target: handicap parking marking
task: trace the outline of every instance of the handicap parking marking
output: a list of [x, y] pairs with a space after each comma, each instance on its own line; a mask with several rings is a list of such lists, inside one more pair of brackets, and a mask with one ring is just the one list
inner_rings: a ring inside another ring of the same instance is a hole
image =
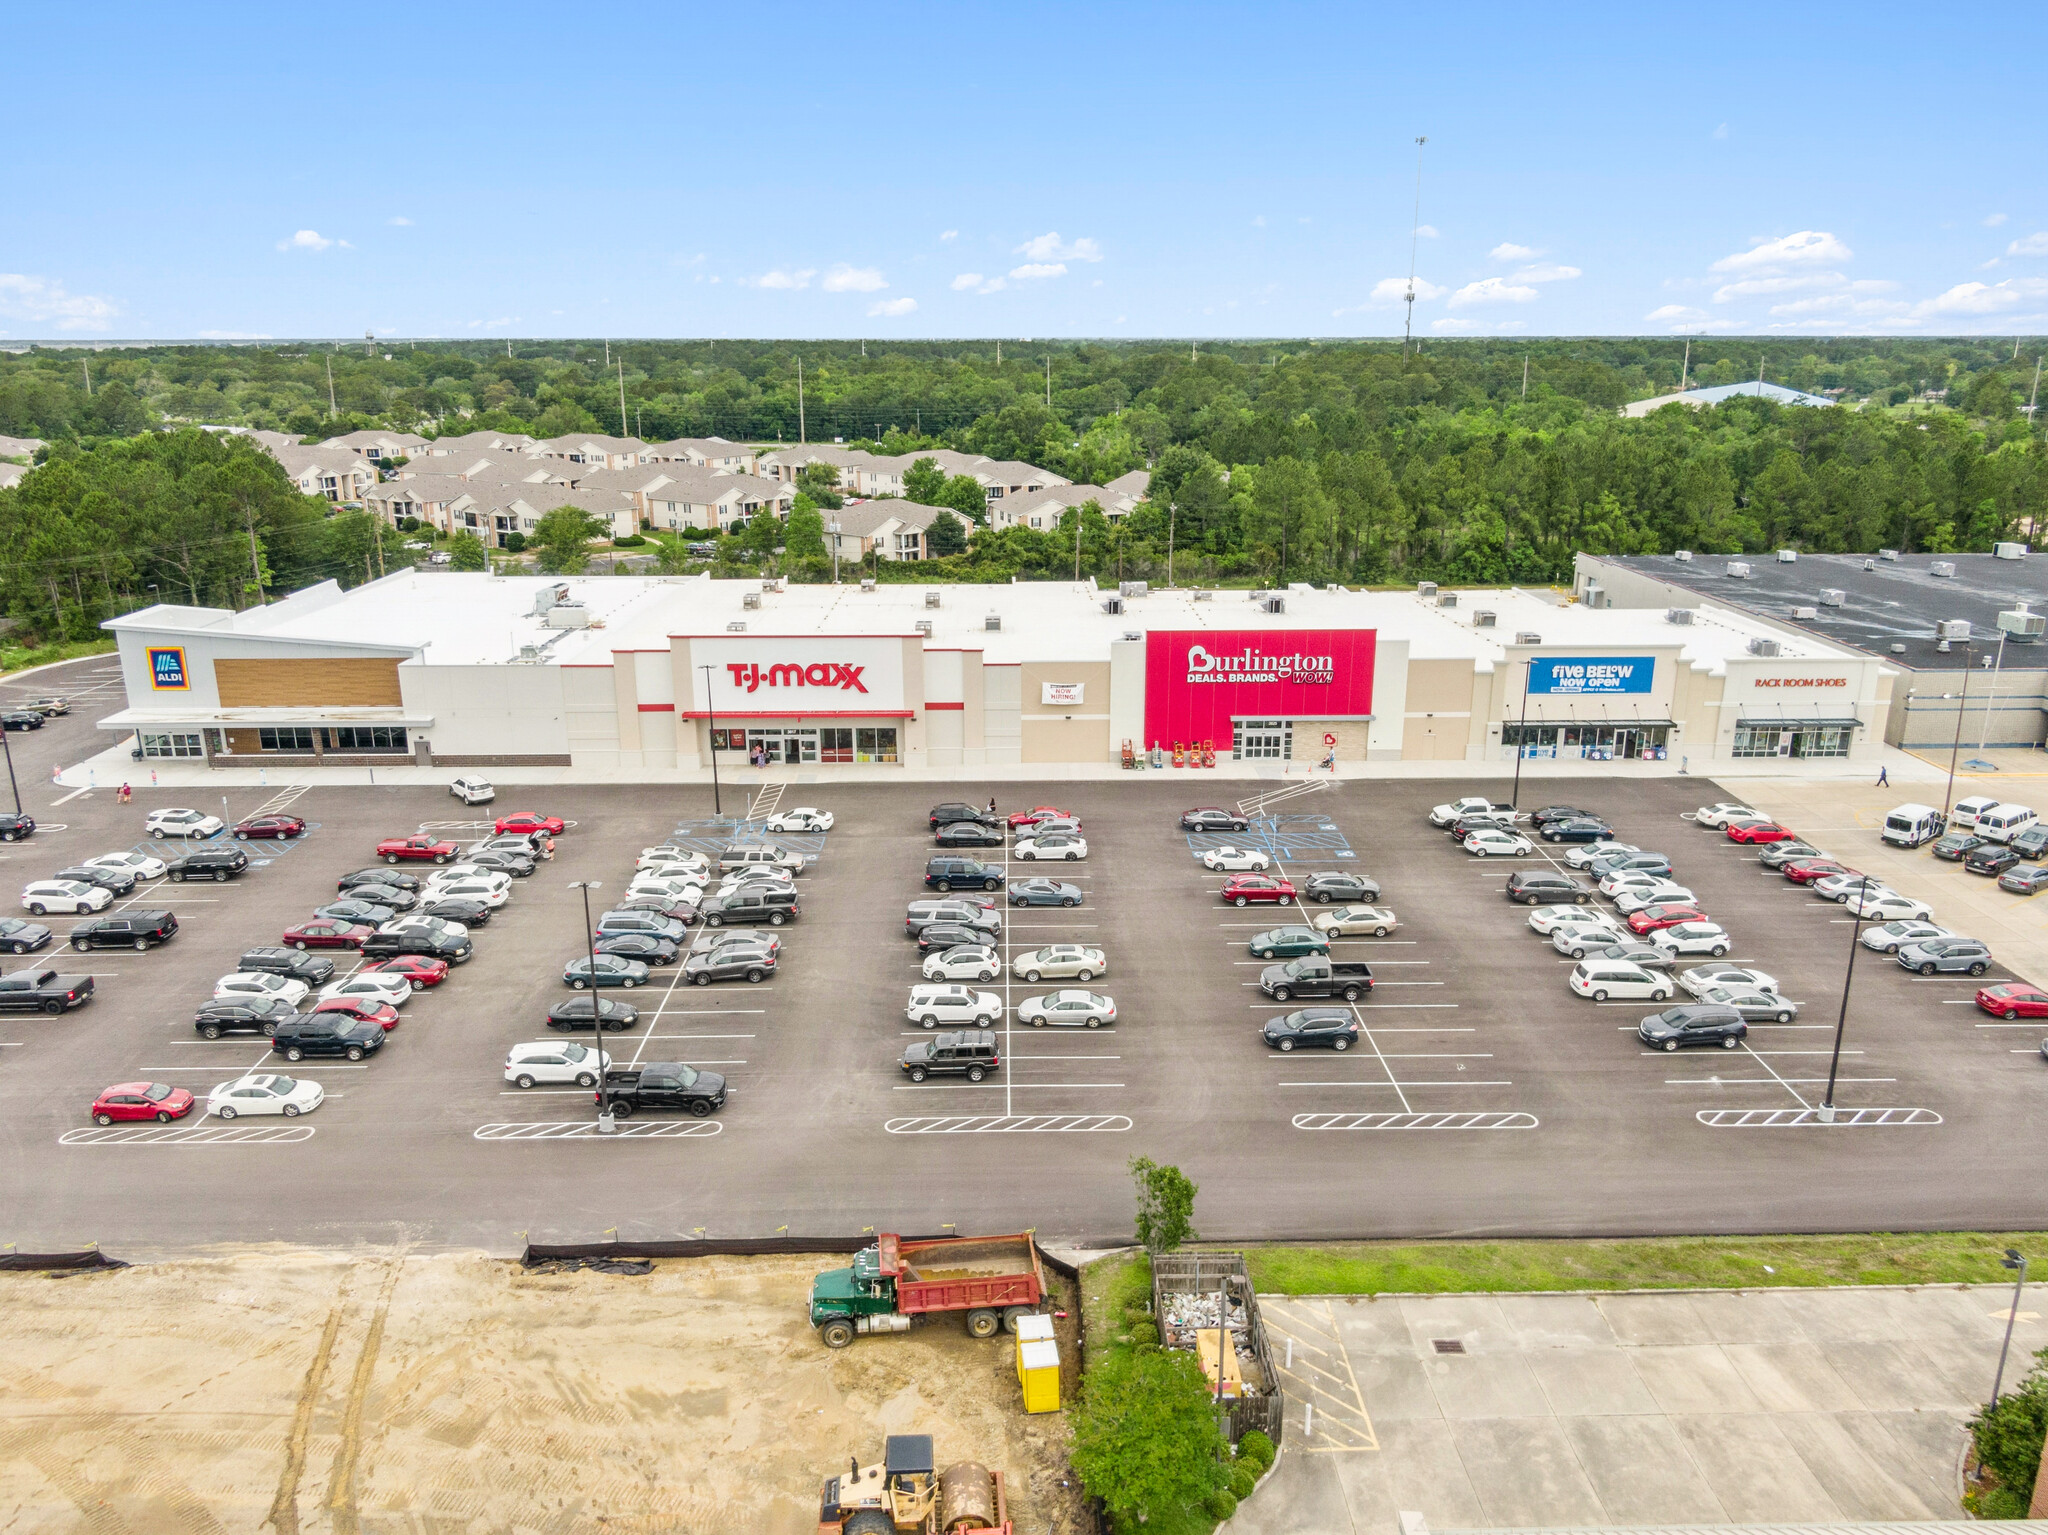
[[1074, 1133], [1117, 1133], [1132, 1130], [1133, 1122], [1129, 1117], [1117, 1114], [991, 1114], [987, 1115], [909, 1116], [890, 1119], [884, 1122], [885, 1133], [898, 1135], [927, 1134], [1013, 1134]]
[[102, 1146], [165, 1145], [182, 1146], [209, 1145], [271, 1145], [301, 1143], [314, 1137], [317, 1127], [291, 1123], [270, 1125], [204, 1123], [190, 1126], [134, 1125], [74, 1129], [59, 1134], [58, 1144], [68, 1146], [87, 1145]]
[[521, 1142], [576, 1139], [635, 1140], [715, 1137], [723, 1132], [723, 1124], [714, 1118], [673, 1121], [648, 1121], [628, 1119], [601, 1136], [594, 1121], [495, 1123], [480, 1125], [473, 1132], [473, 1139], [491, 1142]]
[[1927, 1108], [1888, 1107], [1838, 1108], [1829, 1119], [1824, 1119], [1820, 1109], [1705, 1109], [1697, 1111], [1695, 1118], [1703, 1125], [1716, 1128], [1827, 1128], [1924, 1127], [1941, 1125], [1945, 1122], [1939, 1113]]
[[1305, 1130], [1526, 1130], [1538, 1128], [1539, 1120], [1534, 1114], [1512, 1110], [1487, 1110], [1483, 1111], [1331, 1112], [1295, 1114], [1292, 1119], [1293, 1128]]

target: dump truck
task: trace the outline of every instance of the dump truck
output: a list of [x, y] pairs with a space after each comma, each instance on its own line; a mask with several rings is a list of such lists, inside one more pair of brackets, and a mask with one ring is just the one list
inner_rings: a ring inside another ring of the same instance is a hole
[[825, 1480], [820, 1498], [819, 1535], [935, 1535], [961, 1535], [979, 1530], [1011, 1535], [1003, 1475], [973, 1462], [959, 1462], [936, 1474], [932, 1435], [891, 1435], [886, 1440], [884, 1461], [863, 1468], [854, 1456], [848, 1473]]
[[820, 1272], [812, 1281], [809, 1318], [828, 1347], [847, 1347], [859, 1334], [906, 1332], [921, 1316], [942, 1312], [964, 1312], [967, 1333], [976, 1338], [991, 1338], [1001, 1329], [1015, 1332], [1018, 1318], [1033, 1312], [1047, 1295], [1044, 1268], [1032, 1234], [907, 1240], [895, 1234], [880, 1234], [876, 1244], [856, 1252], [851, 1267]]

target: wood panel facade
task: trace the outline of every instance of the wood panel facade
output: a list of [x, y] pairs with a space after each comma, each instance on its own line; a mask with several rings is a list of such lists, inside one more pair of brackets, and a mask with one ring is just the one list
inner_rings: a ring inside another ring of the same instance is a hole
[[213, 663], [218, 698], [223, 708], [279, 706], [402, 706], [397, 657], [337, 657], [276, 659], [216, 658]]

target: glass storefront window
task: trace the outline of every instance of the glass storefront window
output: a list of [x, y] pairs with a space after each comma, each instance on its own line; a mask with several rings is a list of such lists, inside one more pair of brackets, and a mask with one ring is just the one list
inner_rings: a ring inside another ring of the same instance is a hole
[[897, 761], [897, 729], [893, 727], [856, 727], [855, 732], [855, 761], [860, 762], [874, 762], [893, 763]]
[[403, 752], [409, 749], [406, 728], [395, 726], [371, 726], [367, 727], [333, 727], [322, 730], [323, 750], [366, 752]]
[[1849, 755], [1853, 726], [1753, 726], [1737, 728], [1732, 755], [1739, 758], [1755, 758], [1781, 756], [1796, 758], [1843, 758]]
[[1669, 726], [1645, 724], [1522, 724], [1508, 721], [1502, 728], [1502, 746], [1511, 754], [1520, 745], [1528, 757], [1579, 758], [1594, 760], [1631, 759], [1660, 756], [1668, 750]]
[[262, 727], [258, 732], [260, 750], [268, 752], [313, 752], [312, 727]]
[[204, 755], [200, 734], [196, 732], [174, 732], [159, 734], [144, 733], [140, 738], [144, 758], [200, 758]]
[[1267, 759], [1287, 759], [1291, 757], [1293, 721], [1289, 720], [1255, 720], [1233, 719], [1233, 757], [1238, 760]]

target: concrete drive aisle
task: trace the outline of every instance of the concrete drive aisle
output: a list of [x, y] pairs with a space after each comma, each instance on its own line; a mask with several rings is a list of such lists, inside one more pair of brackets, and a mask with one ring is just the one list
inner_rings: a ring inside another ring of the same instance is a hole
[[[1306, 1531], [1395, 1531], [1400, 1510], [1420, 1510], [1431, 1528], [1513, 1528], [1959, 1519], [1957, 1471], [1968, 1417], [1988, 1396], [2012, 1292], [1990, 1288], [1867, 1288], [1819, 1290], [1380, 1298], [1261, 1298], [1280, 1359], [1294, 1338], [1285, 1449], [1274, 1473], [1224, 1528], [1236, 1535]], [[2009, 1379], [2022, 1374], [2048, 1336], [2031, 1286], [2014, 1333]], [[1303, 1436], [1304, 1400], [1315, 1401], [1313, 1434]]]

